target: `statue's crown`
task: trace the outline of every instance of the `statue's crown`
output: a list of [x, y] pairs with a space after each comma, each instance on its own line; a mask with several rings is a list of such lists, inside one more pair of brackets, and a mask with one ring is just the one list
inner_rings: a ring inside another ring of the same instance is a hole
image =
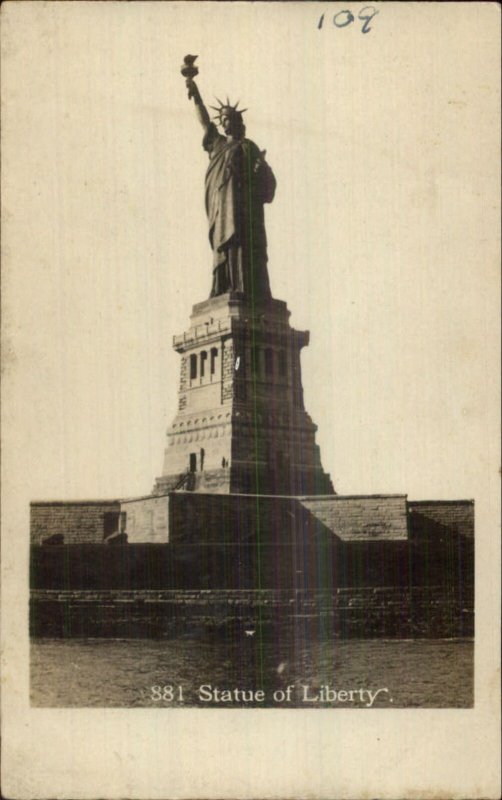
[[242, 115], [247, 109], [238, 110], [239, 101], [233, 106], [227, 96], [227, 103], [222, 103], [217, 97], [216, 99], [219, 104], [219, 107], [209, 106], [218, 113], [213, 118], [220, 124], [223, 116], [236, 116], [242, 117]]

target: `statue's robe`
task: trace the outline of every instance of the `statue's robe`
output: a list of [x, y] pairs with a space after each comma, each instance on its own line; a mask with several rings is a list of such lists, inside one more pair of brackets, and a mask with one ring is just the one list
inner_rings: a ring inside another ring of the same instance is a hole
[[211, 297], [230, 291], [242, 292], [251, 298], [262, 299], [271, 296], [267, 266], [267, 246], [263, 205], [272, 201], [275, 191], [276, 182], [271, 169], [263, 159], [260, 149], [251, 140], [232, 141], [219, 133], [212, 122], [203, 140], [203, 147], [208, 152], [210, 160], [205, 180], [205, 202], [209, 225], [209, 238], [213, 253], [213, 279]]

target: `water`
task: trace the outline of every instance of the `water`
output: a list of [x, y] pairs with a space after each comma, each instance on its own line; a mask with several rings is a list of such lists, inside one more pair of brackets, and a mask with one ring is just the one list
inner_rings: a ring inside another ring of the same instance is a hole
[[31, 703], [40, 707], [170, 707], [174, 706], [223, 707], [340, 708], [471, 707], [473, 703], [473, 667], [474, 643], [470, 640], [369, 640], [322, 641], [315, 644], [288, 640], [264, 642], [250, 634], [236, 640], [204, 641], [182, 638], [166, 640], [33, 639], [31, 653]]

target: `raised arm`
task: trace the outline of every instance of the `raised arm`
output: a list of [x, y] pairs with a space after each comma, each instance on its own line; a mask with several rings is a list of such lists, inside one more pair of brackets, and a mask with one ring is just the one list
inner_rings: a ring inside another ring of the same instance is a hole
[[210, 120], [209, 114], [202, 100], [198, 87], [193, 79], [186, 79], [186, 84], [188, 91], [188, 98], [194, 100], [197, 116], [205, 131], [209, 130]]

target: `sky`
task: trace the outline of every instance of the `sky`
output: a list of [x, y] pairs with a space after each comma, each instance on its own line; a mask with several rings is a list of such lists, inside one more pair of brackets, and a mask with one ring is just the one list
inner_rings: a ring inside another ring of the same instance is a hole
[[73, 3], [11, 4], [4, 16], [3, 119], [3, 258], [4, 440], [7, 450], [7, 485], [25, 499], [126, 497], [149, 493], [161, 472], [166, 430], [176, 412], [180, 356], [172, 350], [172, 336], [187, 330], [192, 305], [209, 297], [212, 261], [203, 202], [203, 182], [207, 162], [193, 105], [188, 101], [180, 68], [185, 53], [198, 54], [198, 87], [208, 105], [217, 97], [242, 101], [248, 136], [263, 149], [279, 183], [274, 201], [266, 210], [270, 279], [274, 296], [288, 303], [293, 327], [310, 331], [310, 343], [301, 356], [306, 408], [317, 426], [323, 464], [339, 494], [404, 493], [413, 499], [488, 498], [498, 479], [498, 322], [499, 318], [498, 23], [485, 24], [494, 7], [486, 3], [484, 13], [453, 13], [451, 4], [380, 4], [366, 34], [356, 4], [350, 4], [356, 20], [343, 28], [332, 23], [340, 4]]

